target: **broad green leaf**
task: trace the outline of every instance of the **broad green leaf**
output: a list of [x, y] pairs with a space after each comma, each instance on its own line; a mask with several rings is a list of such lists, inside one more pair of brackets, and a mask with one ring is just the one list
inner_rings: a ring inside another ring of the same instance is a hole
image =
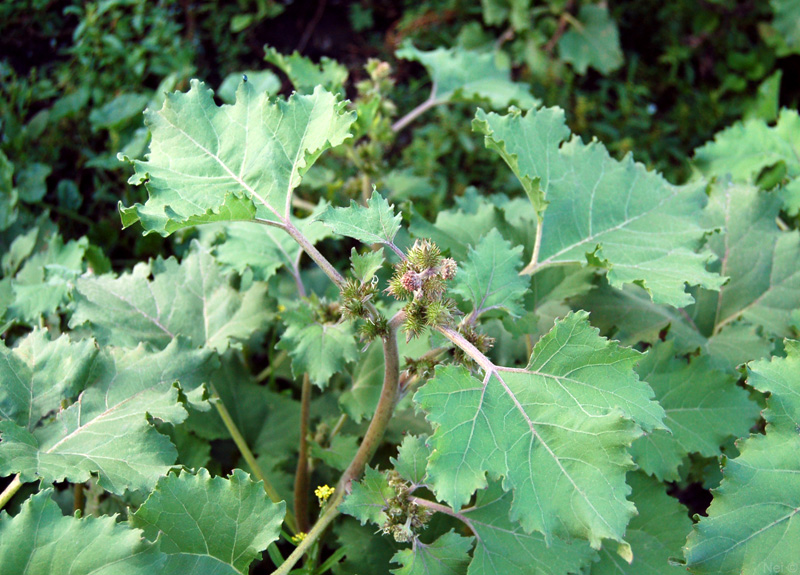
[[567, 316], [536, 344], [529, 365], [524, 369], [486, 365], [483, 382], [460, 366], [437, 367], [436, 376], [413, 396], [436, 430], [428, 442], [432, 448], [426, 481], [437, 495], [458, 510], [468, 501], [476, 489], [487, 487], [486, 473], [504, 476], [503, 488], [514, 493], [511, 521], [519, 520], [526, 531], [540, 530], [549, 544], [557, 537], [587, 539], [597, 549], [605, 537], [621, 542], [626, 526], [635, 509], [625, 498], [629, 491], [624, 475], [633, 465], [626, 448], [641, 434], [640, 425], [648, 430], [662, 427], [663, 409], [651, 400], [652, 390], [632, 370], [640, 355], [598, 336], [597, 331], [588, 324], [586, 312]]
[[423, 65], [430, 76], [433, 84], [430, 100], [436, 103], [443, 103], [453, 100], [488, 100], [494, 108], [504, 108], [513, 102], [524, 108], [531, 108], [538, 105], [539, 101], [531, 95], [526, 84], [513, 82], [510, 77], [509, 63], [502, 61], [499, 53], [474, 51], [461, 48], [439, 48], [427, 52], [418, 49], [408, 41], [395, 53], [398, 58], [416, 61]]
[[417, 539], [413, 540], [412, 548], [398, 551], [391, 561], [402, 566], [391, 571], [394, 575], [459, 575], [463, 573], [470, 561], [469, 553], [474, 537], [464, 537], [450, 530], [430, 544], [425, 544]]
[[694, 301], [685, 291], [685, 284], [717, 289], [725, 279], [706, 270], [705, 266], [711, 257], [710, 253], [695, 253], [711, 228], [702, 226], [700, 214], [707, 200], [703, 185], [673, 186], [661, 176], [634, 162], [630, 155], [620, 161], [611, 158], [604, 146], [595, 141], [585, 146], [578, 137], [564, 141], [569, 134], [562, 109], [545, 108], [523, 115], [515, 110], [504, 117], [478, 109], [473, 128], [486, 135], [486, 146], [499, 152], [521, 181], [538, 212], [542, 215], [540, 245], [531, 262], [522, 272], [533, 273], [547, 266], [576, 262], [589, 263], [607, 268], [608, 281], [614, 288], [634, 282], [646, 288], [655, 302], [681, 307]]
[[166, 436], [158, 433], [150, 422], [152, 418], [175, 424], [183, 422], [187, 414], [177, 382], [185, 382], [188, 389], [197, 388], [206, 377], [213, 356], [210, 351], [192, 349], [184, 339], [178, 338], [163, 351], [152, 353], [141, 347], [134, 350], [112, 349], [100, 353], [86, 379], [92, 383], [73, 404], [31, 431], [10, 421], [0, 421], [0, 476], [19, 472], [23, 481], [30, 482], [40, 478], [47, 483], [65, 480], [76, 483], [86, 482], [92, 474], [99, 474], [99, 485], [113, 493], [122, 494], [126, 489], [144, 491], [151, 489], [158, 479], [169, 471], [178, 454]]
[[370, 282], [375, 275], [382, 267], [385, 261], [382, 248], [375, 251], [368, 251], [364, 254], [360, 254], [352, 247], [350, 259], [351, 263], [351, 268], [356, 279], [363, 283]]
[[87, 383], [87, 375], [93, 364], [98, 351], [93, 339], [74, 342], [65, 334], [51, 341], [46, 330], [36, 328], [13, 349], [9, 349], [0, 341], [0, 415], [3, 420], [10, 420], [30, 432], [48, 414], [61, 408], [61, 402], [75, 398]]
[[343, 90], [343, 86], [348, 77], [348, 71], [346, 67], [334, 60], [323, 56], [318, 64], [302, 56], [296, 51], [289, 55], [279, 53], [276, 49], [265, 46], [264, 60], [280, 69], [287, 76], [298, 92], [303, 93], [310, 93], [315, 91], [317, 87], [321, 86], [330, 91], [338, 91]]
[[518, 31], [529, 29], [531, 23], [530, 8], [531, 0], [481, 0], [484, 22], [490, 26], [500, 25], [507, 21], [510, 21], [514, 29]]
[[236, 91], [245, 76], [248, 84], [252, 85], [257, 93], [266, 93], [270, 95], [275, 95], [280, 91], [281, 85], [280, 79], [272, 71], [268, 70], [257, 71], [253, 70], [246, 70], [246, 71], [232, 73], [225, 77], [217, 91], [217, 96], [227, 104], [234, 104], [236, 99]]
[[120, 209], [125, 225], [129, 226], [138, 219], [147, 232], [157, 232], [164, 235], [191, 222], [218, 221], [226, 210], [240, 218], [245, 199], [256, 205], [256, 217], [269, 220], [289, 217], [292, 191], [299, 185], [304, 174], [325, 149], [341, 144], [349, 136], [348, 129], [354, 120], [353, 114], [344, 112], [344, 103], [318, 86], [312, 95], [294, 95], [288, 101], [278, 100], [271, 103], [265, 93], [258, 94], [247, 82], [238, 87], [236, 104], [219, 107], [214, 103], [212, 91], [193, 80], [189, 93], [169, 93], [160, 111], [148, 110], [145, 115], [152, 137], [147, 160], [133, 160], [136, 172], [128, 181], [133, 184], [145, 183], [150, 196], [146, 203]]
[[[251, 268], [257, 280], [265, 281], [274, 275], [276, 271], [285, 266], [292, 270], [297, 268], [303, 251], [297, 242], [283, 230], [272, 226], [258, 225], [252, 222], [231, 222], [224, 227], [224, 241], [213, 247], [212, 252], [220, 263], [235, 270], [240, 274]], [[325, 209], [326, 203], [321, 203], [308, 218], [289, 217], [292, 222], [313, 245], [330, 235], [327, 228], [315, 220], [315, 215]]]
[[785, 340], [787, 357], [751, 363], [749, 383], [758, 390], [770, 393], [764, 415], [767, 422], [766, 435], [753, 435], [739, 446], [741, 455], [726, 462], [720, 487], [716, 490], [707, 517], [702, 517], [687, 540], [685, 554], [688, 570], [698, 574], [753, 574], [791, 570], [800, 556], [800, 523], [796, 520], [800, 507], [800, 435], [796, 432], [800, 425], [800, 342]]
[[724, 176], [729, 173], [735, 181], [752, 182], [763, 169], [782, 162], [786, 166], [787, 176], [792, 178], [800, 176], [800, 158], [797, 153], [800, 148], [800, 115], [796, 110], [782, 109], [777, 122], [774, 126], [770, 126], [762, 119], [753, 119], [738, 123], [717, 133], [712, 141], [695, 150], [694, 162], [706, 176]]
[[52, 171], [51, 167], [47, 165], [39, 163], [32, 163], [17, 171], [16, 178], [16, 190], [21, 201], [29, 203], [33, 203], [41, 201], [47, 192], [46, 180]]
[[601, 549], [599, 561], [591, 566], [591, 575], [663, 575], [685, 573], [685, 569], [678, 565], [671, 564], [670, 559], [680, 556], [681, 548], [692, 525], [685, 508], [675, 499], [667, 495], [664, 484], [646, 476], [642, 473], [630, 472], [628, 476], [628, 483], [633, 487], [632, 500], [636, 505], [638, 513], [631, 521], [626, 532], [626, 538], [630, 544], [634, 559], [629, 565], [609, 549]]
[[132, 272], [116, 277], [109, 275], [78, 279], [74, 316], [69, 323], [73, 328], [87, 322], [100, 343], [133, 347], [144, 341], [162, 349], [178, 335], [187, 336], [194, 345], [208, 347], [223, 353], [233, 342], [242, 342], [267, 323], [272, 316], [266, 305], [267, 289], [264, 283], [253, 283], [247, 291], [240, 292], [231, 285], [231, 278], [223, 275], [215, 259], [195, 244], [195, 249], [185, 257], [180, 264], [173, 258], [137, 264]]
[[343, 208], [331, 206], [317, 218], [337, 234], [354, 238], [365, 244], [382, 243], [391, 244], [400, 228], [402, 218], [401, 214], [394, 214], [394, 206], [389, 204], [387, 200], [374, 191], [367, 203], [367, 207], [360, 206], [351, 200], [350, 206]]
[[797, 433], [797, 426], [800, 422], [800, 342], [793, 340], [784, 340], [784, 346], [787, 357], [774, 357], [769, 361], [763, 360], [749, 364], [749, 373], [748, 384], [761, 392], [770, 394], [767, 400], [767, 408], [762, 415], [768, 424], [767, 431], [768, 437], [770, 431], [778, 432]]
[[384, 360], [382, 346], [372, 344], [365, 353], [360, 354], [359, 360], [353, 368], [351, 387], [343, 392], [339, 398], [339, 403], [343, 411], [358, 424], [364, 419], [369, 420], [374, 412], [380, 396], [383, 381], [384, 367]]
[[13, 187], [13, 180], [14, 166], [9, 160], [5, 154], [0, 150], [0, 231], [4, 231], [10, 227], [17, 219], [18, 215], [17, 205], [19, 198], [18, 192]]
[[498, 484], [494, 484], [480, 494], [477, 505], [461, 513], [476, 536], [476, 545], [473, 558], [467, 575], [495, 575], [501, 573], [509, 575], [560, 575], [581, 573], [593, 554], [592, 550], [586, 542], [576, 540], [569, 543], [557, 538], [548, 543], [540, 533], [527, 534], [520, 524], [510, 521], [508, 517], [512, 504], [512, 494], [503, 492]]
[[400, 476], [414, 485], [418, 485], [422, 484], [426, 473], [427, 460], [430, 455], [431, 451], [427, 444], [428, 437], [423, 436], [406, 435], [398, 449], [398, 454], [397, 458], [390, 458]]
[[[357, 423], [365, 419], [369, 420], [375, 412], [382, 388], [384, 376], [384, 362], [383, 349], [377, 342], [373, 342], [366, 351], [360, 355], [358, 361], [352, 368], [352, 382], [350, 388], [343, 392], [339, 398], [339, 403], [343, 411]], [[431, 350], [431, 346], [427, 338], [417, 338], [407, 342], [403, 338], [399, 338], [398, 344], [400, 357], [417, 359]], [[396, 412], [386, 433], [391, 432], [393, 426], [396, 422], [400, 425], [398, 417], [400, 413]], [[411, 431], [408, 428], [402, 430], [403, 435]]]
[[615, 23], [610, 17], [608, 9], [605, 5], [589, 4], [583, 4], [580, 9], [577, 20], [561, 38], [558, 43], [559, 54], [562, 59], [572, 65], [579, 74], [586, 74], [589, 65], [604, 75], [608, 75], [622, 66], [624, 61], [619, 39], [619, 32]]
[[276, 348], [288, 351], [292, 361], [292, 371], [295, 377], [301, 377], [303, 373], [308, 373], [311, 381], [322, 389], [326, 387], [331, 376], [343, 370], [346, 363], [356, 360], [358, 353], [352, 324], [341, 320], [337, 322], [328, 322], [320, 318], [308, 301], [302, 300], [282, 313], [282, 318], [287, 326]]
[[493, 229], [488, 235], [484, 236], [476, 246], [470, 248], [467, 261], [460, 266], [451, 292], [472, 303], [474, 316], [497, 309], [506, 311], [513, 316], [520, 316], [524, 311], [521, 299], [528, 289], [530, 283], [529, 278], [520, 276], [518, 272], [522, 265], [522, 246], [512, 248], [511, 243], [505, 240], [497, 230]]
[[686, 459], [689, 453], [698, 453], [705, 457], [715, 457], [721, 455], [720, 447], [728, 438], [745, 436], [759, 417], [759, 406], [750, 400], [746, 391], [736, 385], [737, 378], [730, 374], [713, 369], [709, 356], [703, 355], [693, 359], [690, 363], [674, 358], [672, 345], [668, 343], [654, 346], [636, 369], [640, 378], [650, 384], [666, 414], [665, 423], [670, 431], [655, 430], [636, 440], [630, 452], [642, 470], [662, 480], [674, 481], [679, 479], [678, 468]]
[[713, 361], [714, 367], [723, 370], [732, 370], [743, 363], [769, 355], [772, 345], [755, 326], [741, 322], [734, 322], [718, 333], [707, 337], [701, 333], [689, 314], [682, 310], [666, 305], [655, 304], [645, 290], [636, 285], [626, 285], [620, 291], [606, 285], [572, 301], [574, 306], [591, 312], [592, 323], [600, 328], [603, 333], [611, 335], [626, 345], [634, 345], [640, 342], [653, 343], [659, 341], [661, 332], [666, 330], [666, 338], [673, 343], [676, 355], [703, 350]]
[[344, 471], [349, 465], [358, 450], [359, 440], [356, 436], [346, 435], [340, 433], [334, 437], [329, 446], [323, 447], [315, 441], [310, 441], [310, 449], [311, 457], [319, 459], [329, 466], [339, 471]]
[[129, 523], [134, 527], [142, 529], [150, 540], [160, 539], [162, 551], [169, 554], [185, 554], [197, 556], [210, 556], [230, 565], [239, 572], [246, 573], [249, 565], [278, 537], [285, 512], [285, 503], [273, 504], [266, 495], [262, 484], [252, 481], [246, 473], [236, 468], [228, 478], [210, 476], [207, 470], [201, 469], [195, 474], [184, 472], [163, 477], [148, 498], [130, 518]]
[[774, 12], [773, 27], [777, 30], [791, 50], [795, 53], [800, 52], [800, 5], [792, 0], [770, 0], [770, 4]]
[[132, 120], [141, 114], [150, 101], [150, 97], [146, 94], [132, 93], [123, 93], [118, 95], [102, 106], [93, 109], [89, 115], [89, 121], [94, 132], [103, 129], [119, 129]]
[[800, 307], [800, 267], [796, 264], [800, 253], [800, 234], [796, 231], [780, 231], [775, 222], [781, 206], [780, 199], [774, 194], [760, 191], [753, 186], [720, 184], [712, 189], [708, 211], [709, 220], [714, 224], [726, 226], [725, 236], [711, 238], [709, 246], [720, 258], [722, 274], [730, 277], [730, 281], [719, 289], [719, 295], [713, 294], [710, 299], [716, 306], [713, 332], [718, 333], [727, 325], [740, 318], [763, 328], [770, 336], [791, 337], [790, 313]]
[[13, 278], [12, 283], [14, 302], [9, 308], [10, 314], [28, 323], [34, 323], [42, 316], [53, 313], [65, 306], [73, 289], [76, 278], [86, 269], [85, 258], [90, 245], [87, 238], [83, 237], [78, 240], [71, 240], [65, 244], [58, 232], [48, 236], [44, 233], [40, 235], [36, 252], [31, 254]]
[[482, 198], [475, 210], [460, 208], [455, 208], [438, 212], [435, 223], [431, 223], [412, 211], [410, 231], [414, 237], [431, 239], [441, 250], [450, 250], [450, 255], [458, 261], [463, 261], [467, 258], [469, 246], [476, 246], [484, 236], [494, 229], [502, 229], [508, 225], [501, 209]]
[[162, 572], [166, 558], [159, 550], [157, 544], [151, 544], [143, 538], [140, 530], [130, 528], [110, 516], [78, 518], [69, 516], [63, 516], [59, 507], [51, 498], [52, 489], [46, 489], [29, 498], [23, 505], [19, 514], [11, 518], [5, 511], [0, 514], [0, 563], [4, 573], [34, 575], [84, 575], [90, 573], [94, 575], [154, 575]]
[[388, 500], [396, 496], [393, 488], [389, 486], [386, 475], [375, 469], [367, 466], [364, 476], [360, 481], [352, 483], [351, 490], [339, 507], [341, 512], [355, 517], [363, 525], [368, 521], [379, 526], [383, 525], [388, 519], [385, 510]]
[[384, 573], [388, 572], [387, 567], [392, 557], [398, 550], [398, 544], [390, 537], [376, 536], [374, 525], [362, 526], [355, 520], [345, 516], [344, 520], [333, 524], [339, 547], [345, 551], [345, 559], [333, 568], [333, 572], [337, 575], [353, 575], [358, 573], [369, 574], [378, 572], [382, 569]]

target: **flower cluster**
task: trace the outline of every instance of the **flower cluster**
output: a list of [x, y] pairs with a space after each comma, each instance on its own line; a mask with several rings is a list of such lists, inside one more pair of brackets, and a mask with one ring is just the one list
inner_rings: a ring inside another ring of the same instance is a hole
[[414, 539], [419, 531], [425, 528], [432, 514], [431, 510], [418, 506], [410, 497], [409, 486], [394, 469], [387, 473], [388, 484], [395, 492], [395, 496], [387, 500], [384, 509], [387, 519], [382, 526], [382, 534], [391, 534], [397, 542], [408, 542]]
[[330, 497], [335, 491], [335, 488], [328, 486], [326, 483], [325, 485], [319, 486], [315, 489], [314, 494], [317, 496], [320, 507], [324, 505]]
[[364, 323], [359, 326], [359, 330], [362, 340], [370, 341], [376, 337], [384, 337], [388, 332], [388, 323], [385, 317], [379, 313], [375, 315], [369, 312], [367, 305], [375, 298], [377, 291], [377, 281], [362, 282], [354, 278], [348, 278], [341, 290], [341, 310], [343, 318], [351, 320], [363, 319]]
[[406, 259], [395, 266], [395, 272], [386, 291], [397, 299], [410, 300], [405, 309], [406, 317], [404, 328], [408, 338], [417, 337], [427, 327], [434, 327], [450, 323], [456, 310], [455, 304], [451, 299], [444, 297], [447, 281], [455, 277], [457, 270], [456, 262], [452, 259], [443, 257], [438, 247], [428, 240], [417, 240], [409, 250]]
[[[473, 325], [466, 321], [461, 321], [457, 327], [457, 331], [470, 343], [482, 353], [485, 354], [494, 346], [495, 339], [475, 329]], [[477, 367], [472, 359], [459, 347], [455, 347], [454, 352], [454, 359], [472, 371]]]

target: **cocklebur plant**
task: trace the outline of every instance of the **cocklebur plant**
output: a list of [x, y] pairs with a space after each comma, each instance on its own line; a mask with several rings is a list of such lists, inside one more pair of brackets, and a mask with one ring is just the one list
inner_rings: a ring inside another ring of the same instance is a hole
[[[15, 477], [0, 499], [5, 505], [25, 483], [95, 482], [123, 506], [127, 518], [63, 516], [49, 486], [25, 500], [16, 516], [0, 515], [0, 566], [44, 568], [56, 553], [85, 571], [243, 573], [265, 549], [276, 574], [299, 572], [382, 572], [394, 561], [397, 573], [537, 573], [677, 572], [680, 560], [694, 573], [761, 572], [765, 567], [789, 569], [797, 557], [797, 466], [800, 356], [796, 336], [800, 289], [798, 232], [775, 220], [795, 207], [791, 178], [779, 193], [756, 189], [750, 173], [733, 172], [728, 132], [698, 152], [713, 179], [676, 186], [628, 158], [614, 160], [600, 143], [572, 138], [558, 108], [477, 112], [473, 125], [519, 180], [519, 197], [471, 191], [432, 223], [399, 213], [379, 189], [344, 208], [320, 201], [301, 185], [329, 149], [351, 147], [359, 109], [321, 87], [274, 100], [242, 82], [231, 105], [217, 106], [209, 89], [195, 80], [188, 92], [169, 94], [162, 108], [145, 114], [152, 137], [148, 158], [134, 161], [131, 183], [147, 187], [147, 202], [120, 208], [124, 225], [166, 235], [208, 225], [182, 258], [158, 259], [122, 273], [77, 278], [69, 333], [55, 339], [36, 328], [14, 348], [2, 347], [0, 474]], [[692, 522], [664, 485], [718, 459], [726, 464], [707, 517]], [[293, 383], [300, 401], [251, 380], [245, 355], [254, 340], [278, 340], [262, 382], [278, 376]], [[234, 440], [251, 475], [236, 469], [227, 479], [205, 469], [204, 440]], [[781, 147], [789, 130], [743, 125]], [[763, 405], [766, 430], [748, 437]], [[352, 249], [345, 265], [333, 257], [343, 245]], [[794, 126], [797, 115], [787, 111], [782, 121]], [[746, 362], [747, 389], [737, 368]], [[332, 524], [339, 544], [325, 535]]]

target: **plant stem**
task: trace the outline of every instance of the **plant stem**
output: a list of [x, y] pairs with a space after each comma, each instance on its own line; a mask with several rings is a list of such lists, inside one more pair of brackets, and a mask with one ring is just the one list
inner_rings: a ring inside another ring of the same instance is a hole
[[436, 85], [434, 82], [430, 95], [427, 99], [397, 121], [390, 127], [395, 134], [401, 131], [418, 117], [434, 106], [443, 103], [443, 101], [436, 99]]
[[[257, 479], [263, 482], [264, 489], [270, 499], [275, 503], [279, 503], [283, 501], [269, 480], [268, 480], [243, 436], [236, 425], [226, 407], [220, 398], [212, 384], [211, 389], [214, 394], [216, 401], [212, 402], [215, 406], [228, 431], [248, 465]], [[298, 532], [296, 520], [292, 511], [287, 509], [285, 519], [286, 524], [294, 533]]]
[[306, 536], [286, 559], [281, 566], [271, 573], [273, 575], [286, 575], [327, 528], [339, 513], [338, 506], [344, 496], [338, 493], [334, 495], [326, 509]]
[[356, 454], [350, 464], [341, 477], [335, 491], [341, 493], [349, 490], [350, 483], [361, 475], [366, 465], [375, 453], [393, 413], [398, 389], [399, 375], [399, 356], [397, 340], [397, 329], [405, 319], [405, 313], [401, 310], [388, 323], [389, 332], [383, 341], [385, 369], [383, 386], [377, 407], [369, 426]]
[[332, 265], [291, 222], [286, 221], [284, 229], [301, 247], [309, 256], [338, 287], [342, 288], [345, 282], [344, 278]]
[[471, 343], [459, 333], [455, 330], [446, 326], [440, 326], [435, 329], [443, 335], [453, 343], [460, 348], [472, 359], [487, 373], [494, 372], [496, 369], [494, 364], [481, 352]]
[[286, 560], [272, 575], [286, 575], [314, 543], [338, 514], [338, 507], [349, 487], [350, 483], [361, 475], [366, 465], [374, 454], [382, 438], [394, 410], [399, 378], [399, 355], [397, 341], [397, 329], [405, 319], [405, 313], [401, 310], [389, 322], [389, 332], [383, 340], [385, 363], [384, 381], [378, 405], [365, 435], [354, 458], [339, 480], [334, 493], [322, 514], [303, 540]]
[[75, 513], [80, 512], [82, 513], [85, 505], [85, 501], [84, 484], [80, 483], [75, 484], [73, 489], [74, 493], [73, 510]]
[[20, 475], [18, 473], [14, 478], [0, 495], [0, 509], [2, 509], [11, 499], [21, 487], [23, 484], [20, 479]]
[[467, 525], [472, 528], [471, 524], [468, 518], [460, 513], [456, 512], [451, 508], [447, 506], [425, 499], [411, 496], [408, 500], [419, 506], [427, 508], [433, 511], [445, 514], [458, 519]]
[[347, 414], [343, 413], [338, 420], [334, 427], [331, 431], [328, 440], [330, 444], [333, 439], [341, 430], [346, 422], [348, 418]]
[[307, 532], [309, 528], [308, 508], [309, 504], [308, 496], [309, 486], [308, 443], [307, 438], [310, 413], [310, 403], [312, 391], [309, 374], [305, 373], [303, 377], [301, 396], [300, 434], [299, 455], [294, 484], [294, 510], [299, 532]]

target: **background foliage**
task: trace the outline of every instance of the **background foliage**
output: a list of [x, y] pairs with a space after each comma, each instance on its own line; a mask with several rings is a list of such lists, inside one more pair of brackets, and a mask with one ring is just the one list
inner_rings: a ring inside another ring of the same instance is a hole
[[[447, 293], [453, 301], [435, 297], [407, 317], [405, 329], [421, 338], [400, 337], [401, 397], [363, 483], [355, 484], [342, 520], [310, 551], [303, 573], [762, 573], [797, 566], [798, 333], [800, 327], [800, 13], [794, 1], [11, 1], [0, 5], [0, 481], [11, 495], [0, 516], [0, 566], [45, 573], [54, 560], [78, 573], [124, 565], [125, 572], [272, 573], [317, 516], [314, 486], [334, 485], [355, 454], [380, 397], [384, 360], [380, 345], [363, 340], [384, 333], [354, 300], [375, 303], [389, 317], [401, 307], [384, 293], [391, 267], [417, 238], [431, 238], [460, 268]], [[194, 142], [182, 149], [177, 131], [195, 128], [199, 138], [219, 129], [251, 153], [251, 171], [236, 174], [198, 161]], [[495, 437], [525, 437], [526, 420], [542, 417], [552, 435], [533, 437], [574, 463], [550, 470], [548, 458], [527, 461], [539, 477], [508, 465], [521, 460], [517, 444], [495, 444], [494, 456], [483, 452]], [[588, 425], [508, 404], [529, 385], [548, 390], [527, 403], [563, 406], [573, 401], [592, 412], [596, 446], [557, 428]], [[244, 220], [285, 218], [352, 282], [341, 302], [339, 290], [311, 263], [291, 236]], [[454, 317], [469, 325], [460, 333], [488, 355], [477, 364], [439, 334], [424, 331]], [[272, 111], [265, 130], [233, 136], [245, 101]], [[574, 477], [587, 501], [565, 511], [571, 492], [552, 477]], [[192, 177], [218, 176], [220, 194], [197, 197]], [[596, 197], [610, 233], [593, 233], [594, 205], [574, 198]], [[52, 546], [19, 546], [35, 522]], [[413, 499], [427, 497], [448, 510], [426, 516]], [[274, 183], [254, 205], [250, 191], [265, 178]], [[481, 382], [493, 403], [488, 408], [470, 394]], [[301, 135], [286, 129], [285, 118], [314, 128]], [[463, 419], [488, 422], [465, 435]], [[250, 475], [268, 477], [267, 498]], [[604, 461], [579, 461], [586, 453], [605, 453]], [[229, 119], [215, 105], [237, 103]], [[628, 395], [620, 398], [615, 383], [625, 381]]]

